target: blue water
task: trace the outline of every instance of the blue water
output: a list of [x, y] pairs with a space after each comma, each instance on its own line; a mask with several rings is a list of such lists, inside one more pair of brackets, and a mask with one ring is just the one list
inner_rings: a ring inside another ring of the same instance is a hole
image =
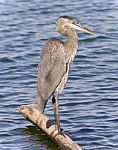
[[[118, 150], [118, 43], [118, 1], [114, 0], [110, 1], [106, 0], [90, 0], [75, 1], [71, 0], [59, 1], [29, 0], [31, 1], [23, 0], [0, 0], [0, 150], [58, 150], [57, 145], [52, 142], [51, 140], [32, 124], [23, 118], [23, 117], [18, 111], [17, 107], [22, 104], [28, 104], [34, 101], [36, 93], [37, 67], [39, 60], [40, 51], [47, 40], [52, 37], [64, 38], [55, 31], [55, 22], [58, 17], [62, 15], [67, 15], [76, 17], [80, 22], [88, 27], [96, 33], [94, 36], [82, 33], [78, 33], [79, 37], [79, 49], [71, 68], [69, 79], [64, 91], [59, 97], [60, 105], [61, 126], [68, 135], [77, 143], [81, 145], [84, 150]], [[49, 117], [53, 118], [53, 110], [51, 102], [50, 100], [46, 109], [46, 113]]]

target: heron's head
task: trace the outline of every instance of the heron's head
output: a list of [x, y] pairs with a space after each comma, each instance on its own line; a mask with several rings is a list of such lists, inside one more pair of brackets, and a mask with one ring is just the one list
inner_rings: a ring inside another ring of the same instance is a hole
[[79, 30], [85, 32], [89, 34], [93, 34], [91, 35], [95, 34], [90, 30], [80, 24], [74, 17], [66, 16], [62, 16], [58, 18], [56, 23], [57, 27], [57, 31], [59, 31], [62, 35], [63, 33], [63, 29], [66, 29], [64, 30], [71, 28], [72, 29]]

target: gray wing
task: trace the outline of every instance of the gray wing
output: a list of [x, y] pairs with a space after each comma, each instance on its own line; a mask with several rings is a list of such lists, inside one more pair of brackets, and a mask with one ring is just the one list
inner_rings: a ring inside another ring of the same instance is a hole
[[49, 40], [42, 50], [40, 60], [38, 74], [38, 92], [44, 100], [48, 100], [49, 98], [54, 92], [56, 88], [59, 84], [66, 71], [66, 67], [65, 56], [63, 43], [59, 40], [57, 39], [52, 38], [54, 39]]

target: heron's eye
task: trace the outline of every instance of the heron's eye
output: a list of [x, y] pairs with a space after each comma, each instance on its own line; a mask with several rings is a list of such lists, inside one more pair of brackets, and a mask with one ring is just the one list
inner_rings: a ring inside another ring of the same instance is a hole
[[75, 21], [74, 24], [80, 27], [82, 27], [82, 25], [77, 21]]
[[76, 23], [76, 20], [74, 19], [71, 20], [73, 25], [74, 24]]

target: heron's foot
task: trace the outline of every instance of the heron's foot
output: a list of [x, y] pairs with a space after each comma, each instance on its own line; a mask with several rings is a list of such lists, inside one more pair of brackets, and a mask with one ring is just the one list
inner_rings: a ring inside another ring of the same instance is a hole
[[63, 135], [65, 138], [65, 133], [64, 133], [62, 128], [60, 128], [60, 125], [55, 124], [55, 130], [59, 130], [58, 131], [57, 135]]
[[64, 132], [62, 131], [60, 131], [59, 135], [61, 135], [65, 137], [66, 137]]

